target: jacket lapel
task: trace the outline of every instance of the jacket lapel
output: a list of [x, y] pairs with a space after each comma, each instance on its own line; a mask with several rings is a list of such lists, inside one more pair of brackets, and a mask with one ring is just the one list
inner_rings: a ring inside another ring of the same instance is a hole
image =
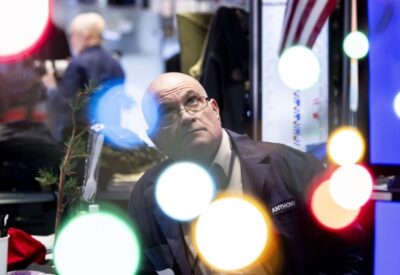
[[[156, 201], [155, 194], [155, 185], [153, 185], [146, 190], [145, 189], [144, 195], [148, 204], [149, 210], [153, 212], [153, 215], [161, 230], [165, 238], [172, 253], [171, 257], [174, 258], [179, 267], [181, 274], [190, 274], [190, 267], [185, 252], [185, 243], [179, 222], [170, 218], [161, 210]], [[172, 162], [167, 160], [164, 164], [160, 169], [164, 169]], [[163, 258], [164, 262], [169, 262], [168, 259], [164, 259]], [[161, 243], [161, 240], [158, 240], [158, 243]], [[172, 263], [170, 268], [173, 269]], [[164, 257], [169, 258], [168, 255]]]
[[257, 150], [258, 147], [254, 145], [254, 141], [248, 137], [244, 135], [240, 135], [230, 131], [226, 130], [231, 138], [232, 144], [239, 157], [241, 161], [242, 167], [242, 175], [244, 175], [243, 186], [243, 192], [249, 194], [257, 198], [260, 200], [264, 200], [263, 195], [265, 193], [264, 186], [267, 178], [269, 167], [268, 158], [268, 154], [261, 150]]
[[181, 228], [180, 223], [168, 217], [164, 214], [160, 208], [155, 206], [153, 209], [154, 216], [156, 219], [167, 240], [168, 244], [169, 245], [182, 274], [190, 274], [190, 268], [187, 257], [186, 258], [185, 252], [186, 250], [183, 235]]

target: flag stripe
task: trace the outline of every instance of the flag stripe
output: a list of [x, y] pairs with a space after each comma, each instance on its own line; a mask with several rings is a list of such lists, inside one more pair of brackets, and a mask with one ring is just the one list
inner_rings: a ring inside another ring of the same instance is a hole
[[[294, 40], [300, 42], [300, 37], [301, 37], [304, 30], [305, 25], [308, 25], [315, 15], [313, 12], [316, 2], [316, 0], [309, 0], [306, 5], [304, 10], [301, 16], [301, 18], [298, 25], [297, 26], [295, 35]], [[319, 0], [321, 4], [321, 2], [325, 2], [325, 0]]]
[[284, 45], [284, 49], [288, 48], [290, 45], [295, 44], [294, 38], [296, 30], [296, 26], [298, 26], [300, 20], [304, 10], [307, 3], [307, 1], [301, 0], [293, 11], [293, 20], [290, 22], [291, 24], [287, 26], [288, 31], [288, 35], [287, 40], [286, 40]]
[[337, 0], [288, 0], [285, 15], [280, 48], [280, 54], [287, 48], [293, 45], [302, 45], [311, 48], [323, 26], [336, 5]]
[[312, 10], [308, 17], [308, 18], [307, 22], [302, 30], [302, 31], [301, 35], [298, 40], [300, 44], [303, 44], [308, 46], [308, 40], [316, 25], [320, 17], [320, 15], [325, 6], [326, 6], [327, 0], [319, 0], [319, 2], [314, 5]]
[[299, 1], [300, 0], [288, 0], [286, 7], [286, 11], [285, 12], [283, 28], [282, 32], [283, 34], [280, 45], [280, 49], [284, 49], [288, 34], [288, 30], [287, 26], [290, 26], [292, 22], [293, 18], [294, 10], [296, 10], [296, 7]]
[[310, 47], [313, 45], [326, 21], [332, 12], [335, 8], [336, 4], [336, 0], [330, 0], [325, 7], [322, 12], [317, 23], [316, 23], [312, 33], [311, 34], [308, 41], [307, 40], [307, 45], [310, 45]]

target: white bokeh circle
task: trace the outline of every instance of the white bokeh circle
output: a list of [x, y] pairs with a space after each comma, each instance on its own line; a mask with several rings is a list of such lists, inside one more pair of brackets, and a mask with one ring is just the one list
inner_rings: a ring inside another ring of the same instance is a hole
[[168, 167], [159, 177], [156, 184], [156, 199], [158, 204], [165, 214], [176, 220], [185, 221], [192, 220], [202, 213], [209, 205], [213, 198], [215, 193], [215, 188], [213, 180], [206, 170], [197, 164], [190, 162], [178, 162]]
[[320, 75], [320, 64], [318, 59], [314, 53], [308, 48], [303, 46], [294, 46], [287, 49], [283, 52], [279, 60], [278, 67], [278, 72], [280, 77], [284, 84], [293, 89], [300, 90], [308, 89], [317, 83]]

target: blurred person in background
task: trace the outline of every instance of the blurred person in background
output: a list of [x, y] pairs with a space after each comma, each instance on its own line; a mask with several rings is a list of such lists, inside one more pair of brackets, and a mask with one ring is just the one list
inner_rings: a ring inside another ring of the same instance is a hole
[[[69, 105], [78, 92], [89, 86], [93, 88], [111, 81], [124, 81], [125, 75], [122, 67], [118, 61], [113, 57], [111, 52], [106, 51], [102, 46], [102, 36], [106, 25], [102, 16], [96, 13], [90, 12], [80, 14], [73, 18], [69, 28], [70, 45], [73, 56], [61, 80], [58, 85], [54, 73], [50, 72], [46, 74], [42, 77], [42, 81], [47, 88], [49, 98], [47, 108], [49, 126], [55, 138], [60, 142], [64, 140], [68, 135], [71, 124], [71, 109]], [[87, 106], [80, 109], [76, 115], [77, 125], [87, 126], [90, 122]]]

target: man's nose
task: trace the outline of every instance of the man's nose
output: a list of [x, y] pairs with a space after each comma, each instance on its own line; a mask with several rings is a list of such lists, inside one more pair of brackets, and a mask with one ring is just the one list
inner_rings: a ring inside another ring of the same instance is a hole
[[181, 109], [180, 116], [180, 121], [183, 125], [183, 123], [187, 123], [193, 121], [195, 118], [196, 114], [191, 114], [184, 109], [182, 111]]

